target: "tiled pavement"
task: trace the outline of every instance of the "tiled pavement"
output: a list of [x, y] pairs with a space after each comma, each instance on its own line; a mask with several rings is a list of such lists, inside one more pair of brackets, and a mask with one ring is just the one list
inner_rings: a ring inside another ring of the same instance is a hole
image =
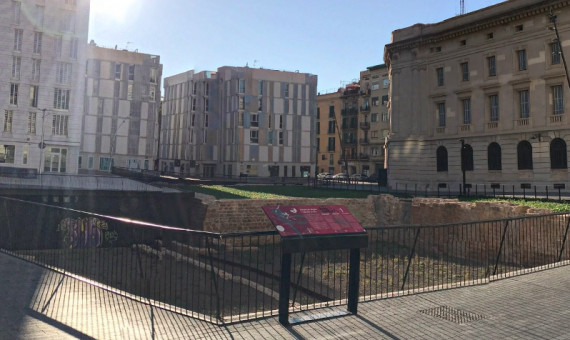
[[297, 324], [290, 327], [282, 327], [275, 317], [249, 322], [218, 326], [154, 308], [107, 292], [70, 278], [43, 269], [33, 264], [0, 253], [0, 339], [64, 339], [68, 338], [95, 339], [368, 339], [570, 339], [570, 266], [559, 267], [529, 274], [496, 281], [482, 285], [414, 295], [371, 302], [360, 302], [358, 315], [351, 315]]

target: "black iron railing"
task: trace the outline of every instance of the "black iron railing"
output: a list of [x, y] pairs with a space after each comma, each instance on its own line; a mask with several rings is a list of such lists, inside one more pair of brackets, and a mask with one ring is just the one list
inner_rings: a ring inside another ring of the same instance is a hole
[[[278, 314], [281, 249], [280, 238], [275, 231], [246, 232], [218, 234], [150, 224], [117, 217], [100, 215], [3, 197], [0, 201], [0, 250], [127, 297], [155, 306], [216, 323], [234, 322]], [[487, 282], [495, 276], [502, 277], [541, 266], [557, 264], [570, 259], [567, 243], [570, 218], [566, 213], [436, 226], [367, 227], [369, 245], [361, 251], [359, 296], [364, 301]], [[293, 254], [290, 287], [290, 313], [346, 304], [348, 289], [349, 250]]]

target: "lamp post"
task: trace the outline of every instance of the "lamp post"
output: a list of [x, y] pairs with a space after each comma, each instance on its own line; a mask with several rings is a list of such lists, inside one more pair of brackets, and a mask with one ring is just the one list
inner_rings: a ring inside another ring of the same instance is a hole
[[465, 159], [465, 142], [463, 138], [459, 140], [461, 144], [461, 150], [460, 154], [461, 160], [462, 182], [462, 193], [464, 197], [466, 194], [466, 178]]
[[[41, 175], [43, 171], [44, 161], [44, 150], [46, 146], [45, 142], [44, 141], [44, 126], [46, 113], [47, 109], [43, 108], [42, 110], [41, 108], [42, 114], [41, 135], [41, 140], [38, 146], [40, 150], [40, 154], [39, 165], [38, 173]], [[48, 115], [52, 113], [50, 112], [49, 111]]]

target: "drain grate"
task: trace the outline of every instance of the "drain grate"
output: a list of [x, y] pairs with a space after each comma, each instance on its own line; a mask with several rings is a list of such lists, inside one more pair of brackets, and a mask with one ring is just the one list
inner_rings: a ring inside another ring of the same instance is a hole
[[438, 307], [432, 308], [418, 311], [421, 313], [439, 318], [445, 320], [457, 323], [458, 324], [462, 324], [483, 319], [486, 318], [482, 315], [462, 310], [457, 309], [447, 306], [440, 306]]

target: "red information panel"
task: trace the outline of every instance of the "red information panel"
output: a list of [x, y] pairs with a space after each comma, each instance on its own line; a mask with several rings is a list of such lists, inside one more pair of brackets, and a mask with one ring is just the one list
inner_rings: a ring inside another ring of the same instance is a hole
[[333, 205], [285, 206], [267, 206], [261, 207], [270, 219], [282, 237], [324, 235], [335, 235], [349, 233], [365, 233], [365, 231], [356, 219], [352, 215], [344, 205]]

